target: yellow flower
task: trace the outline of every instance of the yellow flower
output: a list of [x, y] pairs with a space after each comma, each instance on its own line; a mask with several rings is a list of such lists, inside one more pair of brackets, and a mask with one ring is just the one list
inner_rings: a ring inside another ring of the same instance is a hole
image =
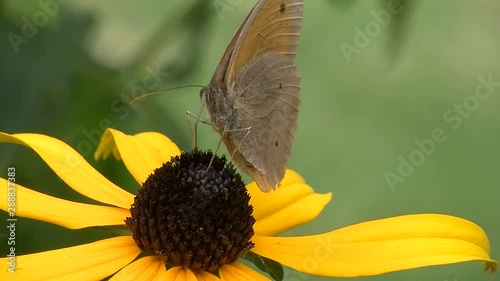
[[[317, 194], [306, 184], [301, 176], [288, 170], [281, 186], [276, 192], [261, 193], [253, 182], [247, 186], [255, 222], [253, 226], [254, 236], [250, 238], [253, 245], [250, 251], [307, 274], [337, 277], [367, 276], [420, 267], [471, 261], [482, 261], [486, 269], [495, 271], [498, 263], [491, 259], [488, 238], [480, 227], [470, 221], [446, 215], [426, 214], [402, 216], [360, 223], [322, 234], [298, 237], [279, 237], [275, 235], [314, 219], [331, 199], [331, 194]], [[164, 261], [155, 255], [143, 256], [133, 237], [129, 235], [116, 237], [78, 246], [8, 258], [0, 259], [0, 280], [98, 280], [111, 276], [111, 280], [231, 280], [270, 280], [262, 274], [238, 261], [220, 265], [217, 271], [201, 271], [182, 266], [165, 266]], [[61, 199], [39, 193], [16, 183], [16, 216], [37, 219], [72, 229], [100, 226], [123, 226], [125, 218], [130, 217], [134, 196], [109, 181], [84, 160], [77, 152], [61, 141], [44, 135], [34, 134], [13, 134], [0, 133], [0, 141], [20, 144], [30, 147], [47, 163], [58, 176], [77, 192], [105, 204], [101, 205], [84, 204]], [[95, 156], [106, 158], [111, 154], [122, 160], [140, 186], [154, 170], [180, 153], [178, 147], [166, 137], [158, 133], [148, 132], [131, 136], [109, 128], [103, 136]], [[8, 197], [8, 179], [0, 179], [0, 198]], [[9, 211], [7, 200], [0, 200], [0, 209]]]

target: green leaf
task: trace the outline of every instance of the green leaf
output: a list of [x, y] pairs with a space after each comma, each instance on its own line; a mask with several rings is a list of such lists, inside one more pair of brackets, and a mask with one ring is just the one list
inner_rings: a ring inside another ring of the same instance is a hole
[[249, 261], [254, 264], [262, 271], [267, 273], [273, 280], [278, 281], [282, 281], [284, 277], [284, 272], [283, 268], [281, 264], [273, 260], [259, 255], [251, 252], [247, 252], [244, 256], [243, 258]]
[[98, 226], [92, 227], [92, 228], [111, 233], [114, 235], [132, 235], [131, 230], [125, 225], [116, 225], [114, 226]]

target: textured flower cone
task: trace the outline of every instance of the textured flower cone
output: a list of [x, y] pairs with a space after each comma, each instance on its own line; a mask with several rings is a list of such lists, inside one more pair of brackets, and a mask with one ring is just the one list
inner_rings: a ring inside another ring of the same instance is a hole
[[227, 166], [225, 158], [214, 157], [211, 153], [196, 151], [175, 157], [154, 172], [144, 183], [135, 199], [131, 211], [131, 217], [126, 218], [126, 223], [133, 232], [133, 237], [139, 247], [150, 254], [159, 256], [167, 266], [181, 266], [195, 270], [214, 271], [225, 264], [230, 264], [236, 261], [240, 255], [254, 246], [250, 241], [254, 234], [253, 227], [255, 220], [252, 215], [253, 209], [249, 202], [250, 198], [242, 179], [231, 166]]

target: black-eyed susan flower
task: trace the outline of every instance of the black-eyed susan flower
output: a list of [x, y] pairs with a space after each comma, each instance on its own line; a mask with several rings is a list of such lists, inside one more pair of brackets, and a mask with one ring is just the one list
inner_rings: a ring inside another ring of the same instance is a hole
[[[297, 173], [288, 170], [277, 192], [261, 193], [253, 182], [245, 189], [239, 177], [225, 160], [200, 151], [181, 154], [177, 146], [166, 137], [158, 133], [148, 132], [131, 136], [109, 128], [103, 136], [95, 158], [107, 157], [111, 154], [124, 162], [128, 170], [142, 187], [136, 197], [120, 188], [101, 175], [74, 150], [59, 140], [39, 134], [0, 134], [0, 141], [20, 144], [33, 148], [60, 178], [76, 191], [103, 204], [95, 205], [68, 201], [42, 194], [20, 185], [16, 185], [17, 205], [16, 215], [48, 222], [72, 229], [100, 226], [130, 226], [130, 234], [67, 248], [19, 256], [12, 260], [8, 257], [0, 259], [0, 280], [98, 280], [111, 276], [109, 280], [231, 280], [269, 280], [266, 276], [241, 262], [239, 258], [247, 251], [308, 274], [337, 277], [367, 276], [420, 267], [471, 261], [482, 261], [486, 269], [494, 271], [498, 263], [491, 259], [488, 238], [480, 227], [469, 221], [451, 216], [435, 214], [408, 215], [366, 222], [316, 235], [297, 237], [277, 237], [279, 233], [314, 219], [330, 200], [331, 194], [316, 194]], [[1, 210], [8, 210], [8, 200], [1, 200], [0, 205]], [[0, 198], [7, 198], [7, 188], [0, 188]], [[0, 185], [8, 186], [8, 180], [0, 178]]]

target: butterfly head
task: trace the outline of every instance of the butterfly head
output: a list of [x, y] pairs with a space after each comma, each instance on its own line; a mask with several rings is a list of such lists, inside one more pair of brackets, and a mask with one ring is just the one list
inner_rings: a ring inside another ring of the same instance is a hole
[[217, 112], [224, 109], [229, 106], [228, 102], [229, 102], [225, 95], [225, 89], [214, 85], [210, 85], [201, 89], [200, 93], [200, 97], [202, 102], [206, 106], [210, 113]]

